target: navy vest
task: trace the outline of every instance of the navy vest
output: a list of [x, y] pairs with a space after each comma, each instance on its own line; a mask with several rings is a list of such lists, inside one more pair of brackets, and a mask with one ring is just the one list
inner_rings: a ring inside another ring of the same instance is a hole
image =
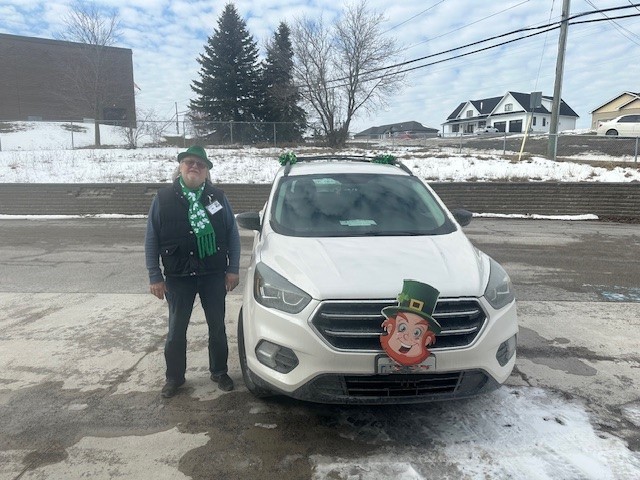
[[159, 242], [160, 252], [165, 276], [178, 276], [201, 275], [225, 272], [228, 264], [227, 225], [229, 220], [225, 218], [225, 209], [223, 208], [212, 214], [205, 207], [216, 201], [223, 205], [224, 193], [207, 181], [200, 200], [206, 211], [215, 233], [217, 252], [200, 260], [198, 253], [197, 240], [187, 217], [189, 202], [183, 195], [179, 180], [177, 178], [171, 187], [161, 188], [158, 193], [160, 221]]

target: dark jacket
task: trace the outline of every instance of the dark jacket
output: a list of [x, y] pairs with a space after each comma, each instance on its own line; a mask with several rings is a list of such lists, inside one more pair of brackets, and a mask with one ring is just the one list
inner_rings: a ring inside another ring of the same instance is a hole
[[[216, 240], [216, 254], [199, 259], [196, 237], [193, 233], [187, 215], [189, 203], [182, 193], [179, 180], [175, 180], [172, 186], [160, 189], [151, 207], [145, 244], [151, 283], [159, 280], [158, 253], [162, 259], [165, 276], [203, 275], [228, 271], [237, 273], [239, 254], [239, 238], [233, 214], [224, 193], [207, 181], [200, 200], [214, 229]], [[205, 207], [217, 201], [222, 207], [212, 215]], [[230, 263], [230, 243], [233, 257]], [[151, 257], [155, 257], [155, 262]]]

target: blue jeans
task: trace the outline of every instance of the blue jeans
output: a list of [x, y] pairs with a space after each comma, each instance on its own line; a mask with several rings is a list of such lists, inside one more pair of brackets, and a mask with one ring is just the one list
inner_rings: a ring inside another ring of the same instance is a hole
[[169, 308], [168, 332], [164, 350], [166, 365], [166, 379], [180, 383], [184, 382], [186, 369], [187, 330], [192, 312], [196, 294], [198, 293], [208, 326], [209, 371], [215, 375], [227, 374], [228, 346], [224, 321], [226, 289], [225, 284], [225, 273], [200, 276], [176, 277], [166, 277], [167, 292], [166, 296]]

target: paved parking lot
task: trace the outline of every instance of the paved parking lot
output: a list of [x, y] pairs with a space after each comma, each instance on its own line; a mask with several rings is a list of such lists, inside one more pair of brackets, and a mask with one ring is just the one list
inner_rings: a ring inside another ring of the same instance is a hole
[[[514, 478], [523, 466], [532, 465], [540, 478], [640, 478], [640, 287], [640, 226], [603, 223], [475, 219], [465, 230], [473, 242], [505, 266], [516, 285], [521, 329], [517, 365], [507, 387], [478, 399], [423, 406], [368, 408], [313, 405], [284, 399], [256, 400], [244, 389], [237, 360], [236, 320], [241, 301], [241, 286], [228, 299], [227, 325], [230, 344], [230, 373], [238, 388], [230, 393], [219, 392], [207, 376], [206, 323], [197, 305], [190, 330], [188, 380], [183, 393], [168, 401], [161, 399], [166, 305], [148, 294], [143, 255], [144, 220], [0, 220], [0, 425], [0, 478], [284, 478], [478, 478]], [[242, 268], [247, 266], [251, 236], [243, 231]], [[582, 454], [593, 450], [586, 464]]]

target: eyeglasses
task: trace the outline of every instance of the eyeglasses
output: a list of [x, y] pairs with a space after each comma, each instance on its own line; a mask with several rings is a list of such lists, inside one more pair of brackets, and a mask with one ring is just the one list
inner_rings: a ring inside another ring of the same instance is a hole
[[186, 160], [182, 160], [182, 163], [191, 168], [192, 167], [196, 167], [199, 169], [203, 169], [207, 167], [207, 165], [202, 162], [196, 160], [188, 159], [184, 159]]

